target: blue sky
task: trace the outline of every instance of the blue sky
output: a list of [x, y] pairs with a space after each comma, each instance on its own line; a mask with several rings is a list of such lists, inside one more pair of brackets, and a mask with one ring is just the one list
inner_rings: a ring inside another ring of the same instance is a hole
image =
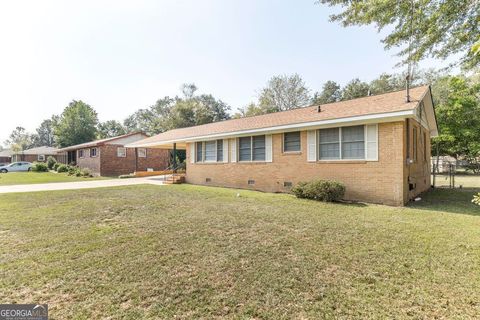
[[[210, 93], [231, 105], [233, 110], [255, 100], [259, 91], [273, 75], [299, 73], [313, 92], [320, 89], [325, 80], [334, 80], [342, 84], [355, 77], [368, 81], [384, 72], [399, 72], [394, 67], [398, 61], [393, 52], [385, 52], [380, 41], [382, 36], [371, 27], [344, 28], [327, 20], [333, 9], [315, 4], [315, 0], [246, 0], [96, 1], [6, 1], [0, 2], [0, 109], [0, 144], [18, 124], [31, 131], [52, 114], [59, 114], [72, 99], [80, 99], [95, 107], [101, 121], [113, 119], [122, 120], [137, 109], [147, 107], [163, 96], [179, 94], [180, 84], [193, 81], [203, 93]], [[429, 68], [435, 64], [428, 62], [420, 66]]]

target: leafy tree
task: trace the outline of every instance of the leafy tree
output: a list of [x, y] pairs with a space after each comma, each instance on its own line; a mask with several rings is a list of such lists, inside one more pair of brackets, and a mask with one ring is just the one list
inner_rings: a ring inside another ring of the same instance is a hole
[[44, 120], [36, 130], [36, 134], [33, 135], [33, 142], [35, 146], [50, 146], [50, 147], [55, 145], [54, 128], [54, 126], [56, 123], [58, 117], [53, 116], [51, 119], [48, 119]]
[[237, 113], [234, 114], [233, 118], [240, 118], [244, 117], [260, 115], [268, 113], [267, 110], [263, 109], [253, 102], [243, 108], [239, 108]]
[[114, 137], [126, 134], [127, 132], [124, 126], [119, 122], [115, 120], [109, 120], [98, 124], [98, 138], [101, 139]]
[[313, 98], [313, 103], [316, 104], [325, 104], [339, 101], [341, 98], [341, 90], [340, 85], [333, 81], [327, 81], [327, 82], [323, 84], [322, 91], [320, 92], [315, 93], [314, 97]]
[[25, 150], [30, 148], [33, 147], [34, 143], [32, 135], [27, 132], [26, 132], [25, 128], [18, 126], [12, 132], [9, 137], [5, 142], [6, 145], [10, 146], [11, 149], [16, 152]]
[[352, 80], [343, 88], [342, 93], [342, 100], [348, 100], [357, 98], [367, 96], [369, 92], [369, 85], [365, 82], [362, 81], [357, 78], [356, 78]]
[[380, 94], [384, 93], [403, 89], [405, 86], [405, 81], [401, 75], [395, 74], [391, 74], [383, 73], [377, 78], [372, 81], [369, 86], [371, 94]]
[[54, 127], [55, 140], [60, 147], [65, 147], [94, 140], [97, 135], [97, 131], [98, 119], [97, 114], [93, 108], [89, 105], [80, 100], [79, 102], [74, 100], [67, 106], [59, 118], [58, 122]]
[[157, 101], [156, 104], [145, 109], [140, 109], [124, 121], [124, 125], [128, 131], [139, 130], [146, 132], [148, 134], [157, 134], [172, 129], [214, 122], [229, 119], [230, 117], [229, 113], [230, 107], [222, 101], [216, 99], [210, 94], [195, 95], [197, 88], [194, 84], [183, 84], [182, 89], [183, 97], [176, 97], [174, 98], [166, 97]]
[[444, 96], [439, 99], [440, 103], [436, 107], [436, 113], [440, 135], [433, 140], [432, 147], [434, 151], [438, 147], [441, 154], [446, 154], [457, 158], [465, 158], [471, 162], [477, 163], [480, 156], [480, 84], [473, 84], [466, 79], [461, 77], [448, 77], [438, 83], [444, 85], [448, 85], [448, 89], [443, 92]]
[[[321, 0], [317, 2], [331, 6], [342, 6], [342, 12], [331, 15], [330, 20], [339, 22], [344, 26], [374, 25], [379, 31], [388, 30], [388, 34], [382, 41], [387, 49], [401, 47], [398, 55], [404, 58], [402, 62], [411, 61], [417, 61], [429, 57], [444, 59], [450, 56], [461, 56], [459, 62], [468, 67], [478, 66], [480, 62], [480, 46], [479, 42], [480, 34], [480, 11], [478, 2], [469, 0], [449, 0], [441, 1], [433, 0], [411, 1], [388, 0], [382, 1], [371, 0], [359, 1], [331, 0]], [[409, 48], [411, 43], [411, 53]]]
[[265, 113], [288, 110], [300, 107], [309, 104], [311, 101], [309, 90], [306, 86], [302, 78], [297, 74], [294, 74], [289, 76], [285, 75], [277, 76], [272, 77], [269, 81], [266, 88], [261, 91], [259, 98], [259, 107], [265, 111]]

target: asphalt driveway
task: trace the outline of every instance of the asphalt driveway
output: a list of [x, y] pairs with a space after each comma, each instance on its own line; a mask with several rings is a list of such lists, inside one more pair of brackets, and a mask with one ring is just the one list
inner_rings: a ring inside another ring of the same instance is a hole
[[87, 189], [92, 188], [112, 187], [144, 184], [163, 185], [163, 176], [156, 176], [152, 177], [134, 178], [122, 179], [100, 180], [73, 182], [52, 183], [21, 185], [12, 185], [0, 186], [0, 194], [8, 193], [27, 192], [47, 191], [62, 190]]

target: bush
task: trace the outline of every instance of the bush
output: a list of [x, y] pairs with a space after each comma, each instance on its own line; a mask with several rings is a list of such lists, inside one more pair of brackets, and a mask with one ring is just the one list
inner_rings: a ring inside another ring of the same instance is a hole
[[46, 163], [40, 162], [34, 162], [32, 166], [31, 170], [37, 172], [48, 172], [48, 168]]
[[331, 202], [339, 201], [344, 198], [345, 190], [345, 186], [341, 183], [336, 181], [322, 180], [316, 180], [308, 182], [301, 182], [297, 184], [293, 189], [292, 187], [292, 192], [299, 198], [304, 198], [316, 200], [320, 201]]
[[69, 171], [69, 167], [68, 165], [60, 164], [57, 168], [57, 172], [60, 173], [64, 173]]
[[58, 169], [62, 164], [58, 162], [56, 162], [53, 167], [53, 171], [54, 170], [58, 172]]
[[68, 175], [76, 175], [79, 170], [77, 167], [73, 166], [68, 166]]
[[479, 192], [476, 196], [475, 194], [472, 200], [472, 203], [479, 205], [480, 205], [480, 193]]
[[47, 166], [49, 170], [51, 170], [55, 167], [54, 166], [57, 162], [55, 158], [51, 156], [50, 155], [47, 159]]

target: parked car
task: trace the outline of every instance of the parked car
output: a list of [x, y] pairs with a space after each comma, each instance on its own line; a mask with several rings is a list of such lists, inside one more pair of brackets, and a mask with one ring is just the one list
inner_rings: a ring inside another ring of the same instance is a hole
[[0, 171], [1, 173], [14, 172], [27, 171], [31, 171], [32, 165], [32, 163], [28, 162], [15, 162], [8, 165], [2, 166], [0, 166]]

